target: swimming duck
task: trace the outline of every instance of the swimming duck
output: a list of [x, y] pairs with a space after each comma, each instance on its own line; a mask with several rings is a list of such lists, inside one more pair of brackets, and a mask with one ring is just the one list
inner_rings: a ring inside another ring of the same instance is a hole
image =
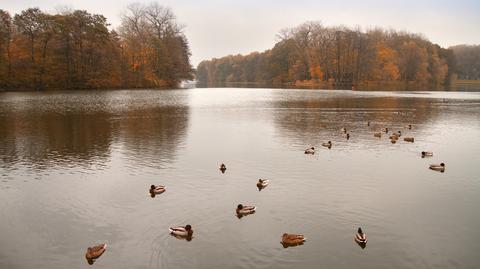
[[309, 148], [305, 149], [305, 154], [314, 154], [315, 152], [315, 151], [314, 147]]
[[382, 132], [387, 133], [389, 132], [389, 128], [384, 128], [383, 127]]
[[91, 246], [93, 247], [88, 247], [86, 252], [85, 257], [86, 258], [88, 263], [92, 265], [95, 261], [97, 259], [104, 253], [107, 247], [107, 244], [99, 244], [101, 245]]
[[297, 245], [301, 244], [306, 241], [306, 237], [305, 239], [304, 235], [296, 234], [290, 234], [284, 233], [282, 236], [282, 244], [287, 245]]
[[364, 233], [363, 232], [361, 228], [359, 227], [357, 231], [357, 234], [355, 236], [355, 241], [360, 244], [366, 244], [367, 242], [366, 234]]
[[397, 136], [400, 137], [401, 137], [402, 134], [400, 130], [398, 131], [397, 132]]
[[226, 168], [227, 169], [225, 164], [223, 162], [220, 166], [219, 170], [222, 170], [220, 171], [225, 172]]
[[439, 171], [443, 172], [445, 169], [445, 164], [443, 163], [439, 163], [441, 164], [432, 164], [428, 167], [432, 170]]
[[193, 231], [191, 225], [187, 224], [186, 226], [170, 227], [169, 230], [172, 235], [183, 237], [191, 237], [193, 233]]
[[330, 141], [326, 142], [328, 143], [322, 143], [322, 146], [329, 148], [333, 147], [332, 146], [332, 142]]
[[241, 204], [240, 204], [237, 206], [236, 213], [240, 215], [244, 215], [251, 214], [255, 212], [256, 208], [255, 206], [245, 206]]
[[389, 135], [389, 139], [394, 140], [398, 140], [399, 138], [398, 134], [396, 133], [392, 134], [390, 137]]
[[262, 188], [267, 186], [269, 184], [269, 180], [265, 179], [259, 179], [257, 183], [257, 187], [262, 187]]
[[433, 152], [428, 152], [422, 151], [421, 154], [422, 158], [426, 157], [430, 157], [433, 156]]
[[412, 137], [405, 137], [404, 140], [405, 142], [409, 142], [413, 143], [414, 142], [414, 138]]
[[160, 186], [151, 185], [151, 187], [149, 191], [151, 192], [149, 193], [153, 195], [157, 194], [160, 194], [166, 191], [165, 186], [159, 185]]
[[381, 132], [376, 132], [375, 134], [374, 132], [374, 137], [382, 138], [381, 137]]

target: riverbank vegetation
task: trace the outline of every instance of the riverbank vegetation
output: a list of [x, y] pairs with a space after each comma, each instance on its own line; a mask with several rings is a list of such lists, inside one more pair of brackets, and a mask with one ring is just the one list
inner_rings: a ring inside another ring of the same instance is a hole
[[226, 83], [235, 83], [239, 84], [254, 83], [269, 85], [284, 85], [304, 87], [311, 87], [317, 85], [324, 87], [337, 86], [346, 88], [350, 87], [370, 85], [394, 85], [398, 88], [406, 86], [410, 88], [427, 87], [423, 85], [448, 85], [456, 76], [456, 62], [454, 50], [443, 48], [429, 41], [421, 35], [377, 28], [369, 31], [363, 31], [342, 26], [328, 27], [316, 22], [309, 22], [294, 28], [284, 30], [279, 33], [277, 42], [273, 48], [264, 52], [255, 52], [248, 55], [233, 55], [200, 63], [197, 68], [197, 79], [201, 84], [210, 85]]
[[0, 89], [16, 89], [35, 90], [58, 89], [131, 88], [146, 87], [150, 88], [165, 87], [176, 87], [182, 80], [193, 79], [193, 69], [189, 63], [190, 51], [187, 40], [171, 9], [152, 3], [148, 5], [131, 4], [123, 14], [120, 27], [110, 31], [108, 22], [104, 16], [80, 10], [70, 10], [55, 14], [46, 13], [37, 8], [31, 8], [12, 16], [6, 11], [0, 9]]

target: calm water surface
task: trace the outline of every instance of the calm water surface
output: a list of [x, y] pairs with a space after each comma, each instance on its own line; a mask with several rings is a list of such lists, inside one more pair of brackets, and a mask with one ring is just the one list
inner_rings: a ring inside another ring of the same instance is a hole
[[[43, 93], [0, 93], [0, 268], [34, 268], [38, 269], [73, 268], [448, 268], [478, 268], [480, 264], [480, 180], [479, 175], [480, 93], [442, 92], [369, 92], [253, 89], [195, 89], [189, 90], [155, 91], [151, 90]], [[415, 143], [398, 142], [392, 145], [387, 137], [375, 138], [372, 133], [386, 126], [415, 138]], [[100, 242], [107, 242], [110, 249], [92, 266], [87, 264], [83, 256], [87, 247]], [[195, 232], [193, 241], [180, 240], [168, 235], [168, 226], [191, 224]], [[308, 240], [304, 245], [285, 249], [279, 242], [283, 232], [306, 234]], [[257, 213], [238, 219], [233, 210], [238, 203], [257, 205]], [[353, 236], [358, 226], [362, 226], [370, 240], [364, 250], [354, 243]], [[152, 198], [147, 194], [150, 184], [166, 184], [166, 193]], [[427, 169], [429, 163], [446, 162], [445, 174]], [[270, 179], [270, 186], [259, 192], [255, 184], [259, 177]], [[343, 126], [349, 130], [352, 138], [347, 141], [339, 132]], [[310, 145], [318, 148], [314, 156], [302, 154]], [[434, 157], [421, 159], [421, 150], [434, 151]], [[334, 146], [329, 150], [319, 145], [330, 139]], [[225, 174], [220, 173], [218, 167], [224, 161], [228, 168]], [[408, 124], [414, 125], [412, 131], [403, 127]]]

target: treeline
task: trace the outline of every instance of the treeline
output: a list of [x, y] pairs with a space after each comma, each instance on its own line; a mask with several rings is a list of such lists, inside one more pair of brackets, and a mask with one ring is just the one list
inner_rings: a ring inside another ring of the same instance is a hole
[[32, 90], [59, 89], [67, 89], [164, 87], [176, 86], [180, 81], [193, 78], [193, 69], [189, 63], [190, 52], [187, 40], [172, 11], [168, 8], [153, 3], [148, 5], [133, 4], [129, 6], [122, 16], [122, 24], [117, 30], [110, 30], [105, 16], [89, 13], [82, 10], [67, 11], [60, 14], [48, 14], [37, 8], [30, 8], [12, 17], [7, 11], [0, 10], [0, 89], [28, 89]]
[[458, 45], [449, 48], [454, 51], [456, 59], [456, 73], [459, 79], [468, 80], [480, 80], [480, 45]]
[[433, 44], [421, 36], [415, 34], [378, 29], [363, 32], [359, 29], [353, 29], [341, 26], [337, 27], [326, 27], [319, 23], [310, 22], [291, 29], [282, 30], [279, 35], [279, 41], [273, 48], [262, 53], [253, 53], [245, 56], [239, 55], [220, 58], [201, 62], [197, 68], [197, 80], [208, 85], [233, 82], [242, 83], [260, 83], [277, 85], [281, 84], [298, 85], [313, 83], [352, 84], [371, 81], [400, 81], [445, 84], [452, 78], [455, 62], [453, 51]]

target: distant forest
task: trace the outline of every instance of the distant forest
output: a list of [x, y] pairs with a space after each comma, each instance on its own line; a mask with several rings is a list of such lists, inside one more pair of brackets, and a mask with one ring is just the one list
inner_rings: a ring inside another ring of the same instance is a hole
[[318, 83], [328, 83], [342, 85], [353, 85], [364, 82], [415, 82], [439, 85], [449, 84], [452, 79], [480, 79], [479, 71], [480, 46], [458, 46], [446, 49], [432, 43], [420, 35], [390, 30], [376, 29], [364, 32], [359, 29], [352, 29], [344, 26], [332, 27], [326, 27], [316, 22], [309, 22], [294, 28], [282, 30], [278, 35], [278, 41], [273, 48], [261, 53], [255, 52], [245, 56], [239, 55], [233, 55], [201, 62], [197, 68], [197, 79], [201, 84], [212, 85], [224, 83], [258, 83], [276, 85], [292, 85], [296, 86], [311, 85]]
[[458, 45], [449, 48], [453, 50], [456, 60], [456, 66], [455, 71], [459, 79], [470, 80], [480, 80], [480, 45]]
[[125, 11], [121, 18], [121, 26], [115, 30], [110, 30], [106, 19], [103, 15], [91, 14], [82, 10], [63, 11], [58, 14], [48, 14], [37, 8], [30, 8], [12, 17], [8, 12], [0, 9], [0, 89], [20, 89], [33, 90], [56, 89], [73, 89], [161, 87], [175, 87], [183, 80], [193, 79], [194, 71], [189, 61], [190, 53], [188, 42], [172, 11], [168, 8], [153, 3], [148, 5], [132, 4]]

